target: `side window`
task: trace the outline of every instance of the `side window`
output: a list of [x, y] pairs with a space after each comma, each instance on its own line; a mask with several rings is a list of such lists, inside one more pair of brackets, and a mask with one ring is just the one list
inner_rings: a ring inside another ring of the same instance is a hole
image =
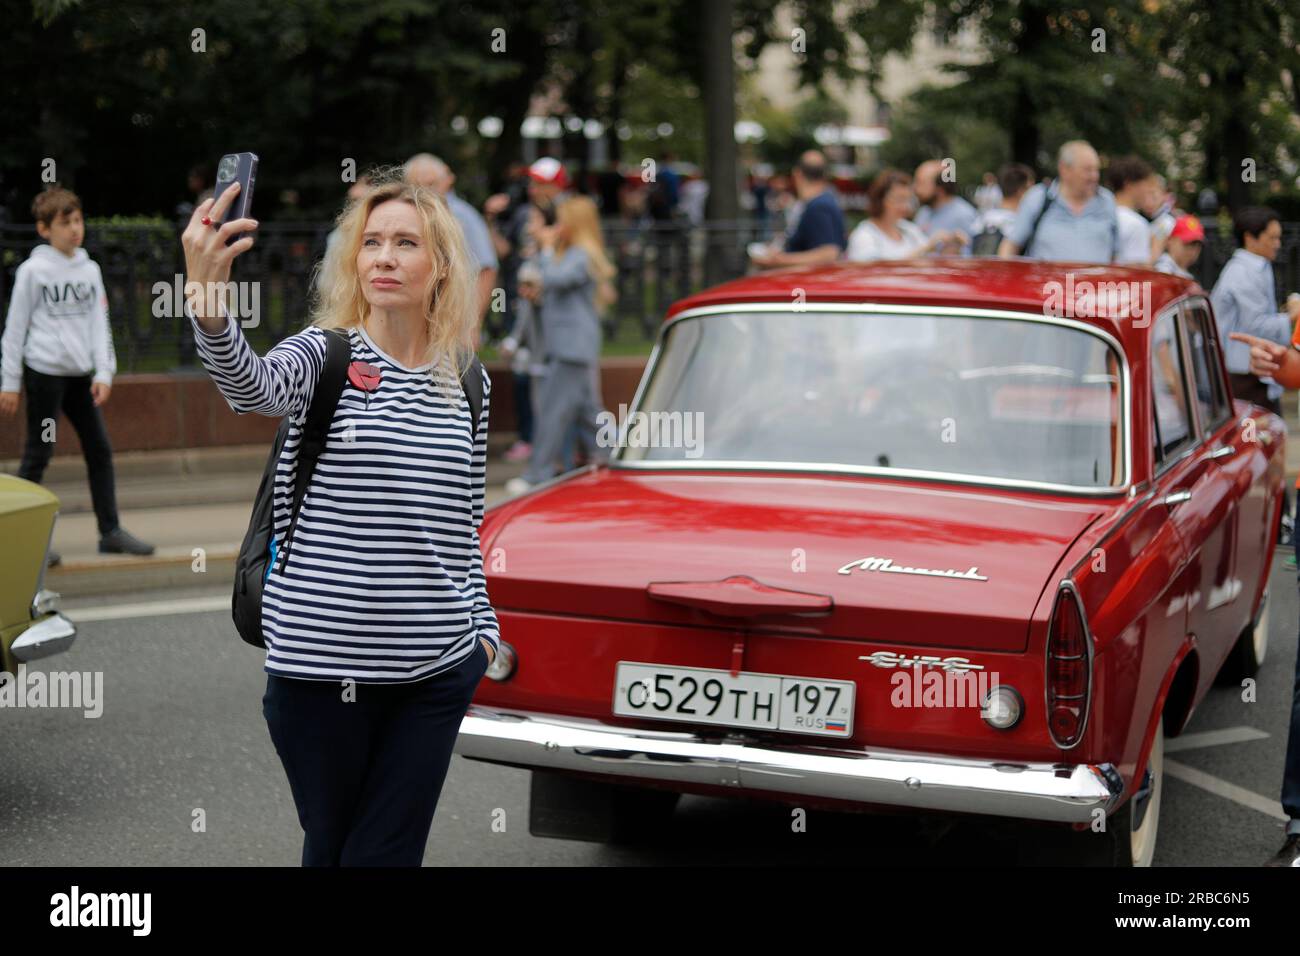
[[1156, 320], [1151, 337], [1151, 377], [1155, 426], [1154, 449], [1157, 468], [1163, 463], [1174, 458], [1193, 441], [1190, 408], [1184, 382], [1184, 369], [1175, 312], [1165, 312]]
[[1226, 421], [1233, 411], [1222, 374], [1218, 351], [1218, 344], [1210, 332], [1210, 318], [1204, 305], [1198, 304], [1186, 308], [1184, 312], [1195, 387], [1195, 396], [1207, 434], [1215, 430]]

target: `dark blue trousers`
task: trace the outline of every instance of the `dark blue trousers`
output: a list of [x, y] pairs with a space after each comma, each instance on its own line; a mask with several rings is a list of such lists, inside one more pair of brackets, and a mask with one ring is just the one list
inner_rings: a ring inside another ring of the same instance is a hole
[[345, 701], [342, 682], [286, 678], [269, 674], [262, 708], [274, 744], [285, 769], [304, 834], [302, 866], [420, 866], [461, 721], [488, 664], [488, 652], [476, 638], [474, 653], [450, 670], [416, 682], [397, 684], [355, 684], [355, 700]]
[[[1300, 648], [1298, 648], [1287, 746], [1281, 800], [1283, 808], [1290, 818], [1288, 833], [1300, 833]], [[1297, 557], [1297, 579], [1300, 584], [1300, 527], [1293, 536]], [[1300, 497], [1297, 501], [1297, 512], [1300, 513]]]

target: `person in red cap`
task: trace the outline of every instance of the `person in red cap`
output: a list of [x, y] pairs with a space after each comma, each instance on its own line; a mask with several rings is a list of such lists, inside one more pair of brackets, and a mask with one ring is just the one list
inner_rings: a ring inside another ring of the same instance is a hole
[[561, 190], [567, 188], [569, 184], [564, 166], [559, 160], [553, 157], [543, 157], [532, 163], [528, 169], [529, 178], [535, 182], [545, 185], [553, 185]]
[[[540, 251], [531, 234], [536, 227], [553, 227], [557, 220], [557, 209], [568, 197], [569, 180], [564, 165], [555, 157], [542, 157], [527, 167], [527, 201], [518, 205], [511, 214], [505, 215], [509, 200], [506, 195], [489, 197], [483, 209], [502, 265], [501, 276], [512, 317], [517, 308], [518, 278], [520, 267], [536, 259]], [[529, 375], [526, 381], [519, 381], [516, 397], [521, 404], [531, 403], [531, 390], [542, 390], [541, 375]], [[512, 460], [523, 460], [532, 450], [522, 434], [507, 452]], [[566, 464], [571, 461], [579, 435], [576, 426], [570, 430], [561, 454]], [[600, 395], [599, 362], [592, 366], [592, 388], [595, 395]]]
[[1195, 277], [1189, 271], [1200, 256], [1205, 235], [1204, 229], [1200, 221], [1196, 216], [1188, 214], [1177, 218], [1168, 238], [1165, 251], [1158, 257], [1153, 266], [1155, 270], [1191, 279]]
[[504, 195], [490, 197], [485, 205], [485, 214], [498, 252], [503, 263], [503, 272], [508, 295], [514, 287], [513, 279], [521, 263], [537, 254], [529, 242], [528, 227], [534, 216], [540, 212], [544, 225], [550, 226], [555, 224], [555, 208], [564, 198], [569, 182], [564, 166], [559, 160], [552, 157], [542, 157], [528, 166], [528, 202], [519, 205], [508, 219], [503, 221], [499, 217], [508, 205], [509, 199]]

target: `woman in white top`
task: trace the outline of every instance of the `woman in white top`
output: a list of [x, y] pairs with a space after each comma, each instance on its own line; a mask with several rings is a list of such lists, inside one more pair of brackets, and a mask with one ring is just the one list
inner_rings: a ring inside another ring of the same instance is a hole
[[940, 231], [927, 238], [920, 228], [910, 221], [912, 191], [910, 175], [894, 169], [885, 169], [876, 176], [867, 191], [868, 215], [850, 234], [845, 257], [851, 261], [869, 261], [881, 259], [903, 259], [923, 256], [954, 242], [954, 237], [950, 232]]

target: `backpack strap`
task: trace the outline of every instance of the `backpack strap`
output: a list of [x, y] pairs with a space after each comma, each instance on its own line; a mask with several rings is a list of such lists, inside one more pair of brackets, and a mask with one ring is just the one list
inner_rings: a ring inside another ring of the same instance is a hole
[[323, 366], [305, 419], [297, 455], [294, 496], [291, 506], [290, 524], [286, 532], [284, 547], [277, 550], [281, 565], [289, 550], [303, 499], [317, 462], [324, 448], [329, 428], [346, 380], [347, 367], [351, 356], [351, 345], [346, 332], [330, 329], [326, 331], [326, 353]]
[[1112, 208], [1111, 227], [1111, 250], [1110, 261], [1115, 262], [1119, 249], [1117, 204]]
[[481, 413], [483, 398], [482, 367], [478, 358], [474, 357], [461, 382], [469, 404], [471, 415], [471, 434], [472, 444], [477, 440], [477, 427]]
[[1052, 188], [1057, 182], [1053, 180], [1046, 185], [1044, 195], [1044, 201], [1032, 224], [1030, 233], [1020, 251], [1020, 255], [1027, 256], [1030, 248], [1038, 230], [1039, 226], [1054, 198], [1051, 193]]

